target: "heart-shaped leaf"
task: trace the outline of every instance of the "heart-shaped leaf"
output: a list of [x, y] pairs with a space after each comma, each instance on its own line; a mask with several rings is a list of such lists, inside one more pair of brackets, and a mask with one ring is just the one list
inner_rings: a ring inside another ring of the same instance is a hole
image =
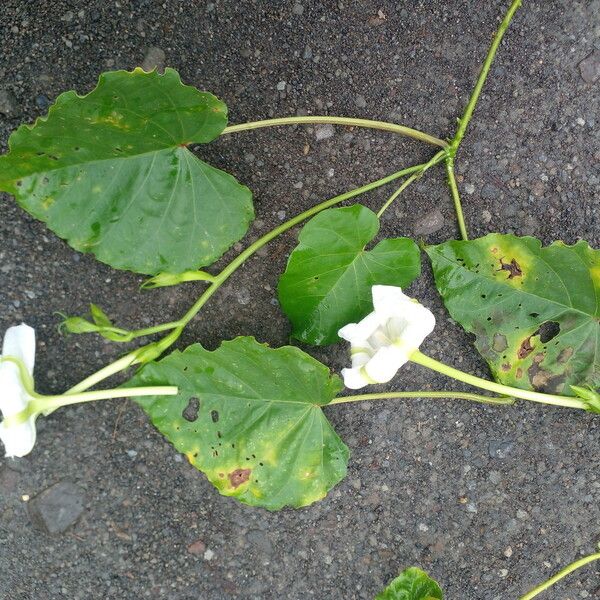
[[217, 137], [227, 124], [226, 106], [214, 96], [182, 84], [177, 71], [166, 69], [164, 75], [136, 69], [132, 72], [118, 71], [102, 74], [95, 90], [83, 97], [72, 91], [60, 95], [45, 118], [38, 119], [33, 126], [22, 125], [9, 138], [9, 154], [0, 157], [0, 189], [14, 195], [21, 206], [79, 251], [94, 253], [98, 259], [116, 268], [151, 274], [164, 271], [177, 273], [211, 264], [245, 233], [253, 214], [251, 192], [230, 175], [199, 160], [185, 146], [191, 143], [206, 143]]
[[570, 385], [596, 387], [600, 386], [600, 252], [582, 241], [570, 247], [558, 241], [545, 248], [536, 238], [491, 234], [482, 238], [469, 241], [452, 241], [428, 248], [427, 252], [432, 262], [436, 284], [452, 317], [476, 337], [475, 345], [488, 362], [496, 379], [502, 383], [521, 388], [567, 395], [575, 395]]
[[321, 407], [329, 403], [341, 389], [340, 378], [331, 376], [327, 367], [295, 347], [270, 348], [249, 337], [241, 337], [223, 343], [216, 351], [207, 351], [198, 344], [190, 346], [182, 353], [177, 350], [159, 362], [147, 364], [127, 385], [161, 385], [166, 382], [179, 387], [178, 396], [135, 398], [156, 426], [191, 463], [204, 473], [222, 495], [235, 497], [242, 502], [276, 511], [285, 506], [299, 507], [308, 505], [320, 499], [345, 476], [349, 452], [324, 415]]
[[443, 594], [438, 584], [423, 571], [417, 567], [412, 567], [405, 570], [397, 577], [381, 592], [376, 596], [375, 600], [443, 600]]
[[317, 345], [331, 344], [339, 340], [337, 332], [344, 324], [358, 321], [372, 310], [371, 287], [376, 284], [392, 285], [402, 287], [411, 283], [420, 274], [420, 253], [415, 243], [408, 238], [387, 239], [380, 242], [371, 250], [366, 251], [365, 247], [375, 236], [379, 229], [379, 220], [373, 211], [358, 204], [350, 207], [325, 210], [309, 221], [303, 228], [299, 236], [299, 244], [290, 255], [286, 269], [279, 282], [278, 290], [281, 306], [293, 325], [292, 336], [304, 342]]

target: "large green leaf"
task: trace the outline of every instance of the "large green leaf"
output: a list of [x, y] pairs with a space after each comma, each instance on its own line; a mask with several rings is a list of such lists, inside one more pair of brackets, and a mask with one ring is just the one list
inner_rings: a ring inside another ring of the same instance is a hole
[[359, 204], [350, 207], [330, 209], [322, 212], [308, 222], [299, 234], [299, 243], [290, 256], [286, 270], [280, 279], [278, 289], [281, 306], [293, 325], [293, 336], [306, 343], [324, 345], [338, 341], [337, 331], [345, 324], [357, 321], [373, 309], [370, 286], [381, 284], [404, 287], [410, 283], [420, 274], [420, 251], [413, 241], [407, 238], [387, 239], [380, 242], [371, 250], [366, 251], [365, 247], [375, 236], [379, 229], [379, 221], [374, 212]]
[[412, 567], [405, 570], [397, 577], [381, 592], [376, 596], [375, 600], [443, 600], [443, 594], [438, 584], [423, 571], [417, 567]]
[[503, 383], [521, 388], [572, 395], [571, 385], [598, 387], [600, 382], [600, 252], [582, 241], [570, 247], [558, 241], [545, 248], [536, 238], [491, 234], [483, 238], [469, 241], [451, 241], [426, 249], [432, 262], [437, 286], [452, 317], [476, 337], [476, 346], [488, 362], [496, 379]]
[[214, 96], [182, 84], [177, 71], [166, 69], [164, 75], [136, 69], [132, 72], [117, 71], [102, 74], [95, 90], [83, 97], [72, 91], [60, 95], [46, 117], [37, 120], [33, 126], [22, 125], [9, 138], [10, 153], [0, 158], [0, 189], [14, 195], [21, 206], [80, 251], [94, 253], [98, 259], [116, 268], [151, 274], [165, 271], [176, 273], [211, 264], [236, 241], [244, 235], [253, 216], [251, 193], [230, 175], [197, 159], [185, 146], [191, 143], [206, 143], [217, 137], [227, 124], [226, 106]]
[[159, 362], [146, 365], [128, 385], [178, 385], [178, 396], [140, 398], [136, 400], [149, 415], [153, 423], [191, 463], [204, 473], [223, 495], [233, 496], [242, 502], [276, 511], [286, 505], [297, 507], [306, 506], [324, 497], [346, 474], [348, 451], [324, 415], [321, 407], [329, 403], [342, 388], [338, 376], [331, 377], [328, 368], [297, 348], [287, 347], [272, 349], [249, 337], [240, 337], [224, 343], [212, 353], [197, 344], [189, 347], [182, 353], [178, 350]]

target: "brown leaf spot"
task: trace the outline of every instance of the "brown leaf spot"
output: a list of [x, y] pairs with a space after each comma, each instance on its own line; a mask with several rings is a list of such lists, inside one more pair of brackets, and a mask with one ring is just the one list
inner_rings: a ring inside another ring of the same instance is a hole
[[248, 481], [251, 473], [251, 469], [236, 469], [228, 475], [228, 478], [232, 487], [236, 488]]
[[538, 353], [534, 358], [531, 366], [529, 367], [528, 372], [529, 379], [533, 387], [537, 391], [547, 393], [560, 393], [564, 385], [565, 375], [556, 375], [545, 369], [540, 366], [546, 356], [542, 353]]
[[493, 350], [500, 353], [507, 349], [508, 345], [507, 338], [503, 334], [497, 333], [493, 337], [493, 341], [492, 346]]
[[574, 353], [574, 349], [571, 347], [567, 347], [562, 350], [557, 359], [559, 363], [565, 363], [572, 357]]
[[528, 336], [521, 344], [518, 351], [517, 355], [519, 359], [523, 359], [527, 357], [532, 352], [534, 348], [531, 344], [531, 337], [533, 336]]
[[519, 367], [516, 371], [516, 376], [519, 380], [523, 375], [523, 369]]
[[517, 261], [513, 258], [509, 263], [505, 263], [501, 257], [500, 260], [500, 265], [501, 265], [499, 270], [505, 270], [509, 272], [508, 280], [513, 278], [522, 276], [522, 271]]
[[200, 406], [200, 400], [196, 397], [191, 397], [188, 402], [186, 407], [182, 413], [182, 417], [186, 420], [190, 422], [194, 422], [198, 418], [198, 414]]
[[503, 363], [501, 366], [502, 370], [506, 372], [510, 371], [511, 368], [511, 364], [509, 363]]

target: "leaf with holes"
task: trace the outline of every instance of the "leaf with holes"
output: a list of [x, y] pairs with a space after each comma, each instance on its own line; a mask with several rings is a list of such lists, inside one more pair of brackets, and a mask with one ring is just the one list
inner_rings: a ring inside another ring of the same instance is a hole
[[286, 269], [279, 282], [278, 290], [281, 306], [293, 325], [292, 336], [304, 342], [317, 345], [326, 345], [338, 341], [337, 331], [345, 324], [358, 321], [372, 310], [371, 287], [376, 284], [392, 285], [402, 287], [411, 283], [420, 274], [420, 253], [415, 243], [407, 238], [385, 239], [368, 251], [364, 248], [376, 235], [379, 229], [379, 220], [374, 212], [359, 204], [350, 207], [325, 210], [309, 221], [300, 232], [298, 245], [291, 254]]
[[191, 143], [207, 143], [219, 136], [227, 123], [226, 106], [214, 96], [182, 84], [177, 71], [166, 69], [164, 75], [136, 69], [132, 72], [119, 71], [102, 74], [95, 90], [83, 97], [72, 91], [60, 95], [45, 118], [38, 119], [33, 126], [22, 125], [9, 138], [9, 154], [0, 157], [0, 189], [14, 195], [20, 205], [79, 251], [93, 253], [101, 261], [114, 267], [153, 275], [165, 271], [176, 273], [211, 264], [244, 235], [253, 216], [251, 193], [230, 175], [198, 159], [185, 147]]
[[376, 596], [375, 600], [443, 600], [443, 594], [438, 584], [422, 570], [416, 567], [412, 567], [405, 570], [397, 577], [380, 593]]
[[176, 351], [161, 361], [147, 364], [127, 385], [175, 385], [180, 388], [177, 396], [142, 397], [135, 400], [149, 415], [153, 423], [193, 465], [204, 473], [222, 495], [237, 497], [241, 502], [274, 510], [287, 506], [299, 507], [308, 505], [320, 499], [345, 476], [349, 451], [335, 432], [322, 410], [342, 388], [338, 376], [331, 376], [328, 368], [297, 348], [287, 347], [272, 349], [250, 337], [240, 337], [224, 343], [215, 351], [207, 351], [198, 344], [188, 347], [183, 353]]
[[452, 241], [428, 248], [427, 252], [432, 262], [436, 284], [452, 317], [476, 337], [475, 345], [488, 362], [496, 379], [502, 383], [521, 388], [574, 396], [571, 385], [597, 388], [600, 384], [600, 251], [592, 249], [584, 240], [570, 247], [558, 241], [545, 248], [536, 238], [491, 234], [482, 238], [469, 241]]

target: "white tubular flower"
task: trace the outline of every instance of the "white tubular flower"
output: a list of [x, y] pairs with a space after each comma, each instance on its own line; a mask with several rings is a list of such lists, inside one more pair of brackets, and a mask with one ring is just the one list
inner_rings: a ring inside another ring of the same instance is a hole
[[[4, 418], [0, 426], [0, 439], [4, 444], [6, 457], [22, 457], [29, 453], [35, 444], [36, 436], [35, 421], [36, 415], [29, 416], [26, 420], [21, 421], [10, 419], [27, 408], [32, 398], [27, 388], [32, 389], [32, 378], [35, 356], [35, 330], [24, 323], [18, 326], [10, 327], [5, 333], [0, 361], [0, 410]], [[14, 359], [18, 362], [12, 362], [10, 358]]]
[[435, 324], [435, 318], [432, 312], [417, 301], [405, 295], [399, 287], [377, 285], [372, 287], [374, 311], [357, 323], [348, 324], [338, 331], [338, 335], [351, 343], [352, 368], [342, 369], [345, 386], [351, 389], [358, 389], [370, 384], [383, 383], [391, 380], [399, 368], [409, 360], [411, 354], [417, 350], [427, 335], [433, 331]]

